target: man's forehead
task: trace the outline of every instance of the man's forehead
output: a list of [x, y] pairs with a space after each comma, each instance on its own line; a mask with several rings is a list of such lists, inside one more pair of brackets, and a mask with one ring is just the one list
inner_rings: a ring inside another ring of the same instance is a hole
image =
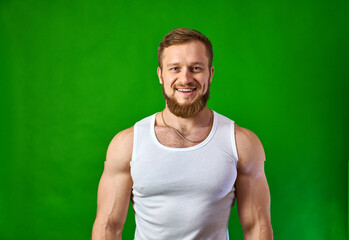
[[166, 65], [171, 64], [179, 63], [185, 61], [185, 62], [189, 62], [192, 64], [198, 63], [199, 64], [204, 64], [207, 60], [208, 62], [208, 57], [206, 52], [206, 48], [204, 44], [198, 41], [193, 41], [188, 43], [172, 45], [164, 49], [163, 54], [163, 59], [164, 63], [167, 62]]
[[176, 52], [180, 53], [180, 52], [197, 51], [201, 51], [204, 49], [206, 50], [205, 46], [202, 42], [198, 41], [192, 41], [188, 42], [180, 44], [176, 44], [169, 46], [165, 48], [164, 47], [164, 52]]

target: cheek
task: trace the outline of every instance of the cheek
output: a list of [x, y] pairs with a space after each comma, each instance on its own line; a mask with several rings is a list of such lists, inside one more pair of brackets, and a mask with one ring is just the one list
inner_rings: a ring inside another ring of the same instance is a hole
[[173, 94], [173, 90], [172, 83], [173, 82], [165, 81], [163, 85], [163, 87], [165, 91], [165, 92], [167, 95], [171, 95]]
[[208, 89], [209, 83], [209, 79], [205, 78], [203, 78], [203, 80], [202, 78], [200, 82], [199, 82], [203, 90], [206, 91], [207, 87]]
[[175, 81], [173, 79], [169, 78], [168, 78], [164, 80], [164, 84], [165, 88], [170, 88], [168, 89], [172, 88]]
[[210, 85], [209, 83], [205, 82], [202, 86], [201, 84], [202, 88], [201, 93], [203, 95], [207, 93], [209, 91]]

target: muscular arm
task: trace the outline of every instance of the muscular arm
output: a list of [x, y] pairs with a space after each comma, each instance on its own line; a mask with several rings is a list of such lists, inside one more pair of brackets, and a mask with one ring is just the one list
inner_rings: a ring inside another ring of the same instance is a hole
[[264, 166], [265, 156], [263, 147], [257, 136], [249, 130], [235, 125], [236, 140], [239, 159], [237, 168], [238, 170], [238, 176], [236, 182], [236, 191], [238, 215], [242, 226], [245, 240], [269, 240], [273, 239], [273, 236], [270, 217], [270, 196], [269, 189], [264, 170]]
[[129, 164], [132, 155], [133, 135], [133, 127], [121, 132], [115, 136], [109, 145], [103, 173], [99, 183], [98, 192], [97, 209], [97, 213], [92, 232], [92, 240], [104, 240], [109, 239], [118, 240], [122, 238], [122, 231], [126, 218], [131, 195], [132, 181], [130, 174], [130, 168]]

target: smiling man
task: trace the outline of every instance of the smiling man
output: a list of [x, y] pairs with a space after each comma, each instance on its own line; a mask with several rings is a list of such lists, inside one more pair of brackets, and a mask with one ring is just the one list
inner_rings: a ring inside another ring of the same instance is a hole
[[270, 216], [270, 194], [264, 170], [265, 154], [261, 143], [258, 138], [252, 131], [238, 126], [231, 120], [210, 109], [206, 105], [214, 71], [212, 64], [213, 55], [211, 41], [198, 31], [185, 28], [179, 28], [173, 30], [164, 37], [158, 48], [158, 59], [159, 65], [157, 72], [166, 102], [165, 109], [138, 122], [134, 126], [119, 133], [114, 137], [109, 146], [104, 170], [98, 187], [97, 215], [93, 226], [92, 239], [121, 239], [123, 227], [126, 219], [130, 199], [134, 207], [136, 224], [135, 240], [218, 240], [228, 240], [228, 223], [231, 209], [236, 199], [239, 218], [243, 229], [244, 239], [268, 240], [273, 238]]

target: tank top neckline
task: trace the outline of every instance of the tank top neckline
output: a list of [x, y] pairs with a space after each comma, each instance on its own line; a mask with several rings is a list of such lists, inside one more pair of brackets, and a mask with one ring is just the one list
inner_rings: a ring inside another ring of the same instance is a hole
[[212, 110], [213, 114], [213, 120], [212, 127], [208, 136], [201, 142], [195, 145], [190, 147], [180, 148], [173, 147], [169, 147], [160, 143], [156, 135], [155, 130], [155, 117], [158, 112], [154, 114], [151, 116], [150, 127], [150, 134], [154, 143], [159, 147], [166, 150], [173, 151], [190, 151], [198, 149], [206, 145], [212, 138], [213, 137], [217, 127], [217, 114], [216, 112]]

